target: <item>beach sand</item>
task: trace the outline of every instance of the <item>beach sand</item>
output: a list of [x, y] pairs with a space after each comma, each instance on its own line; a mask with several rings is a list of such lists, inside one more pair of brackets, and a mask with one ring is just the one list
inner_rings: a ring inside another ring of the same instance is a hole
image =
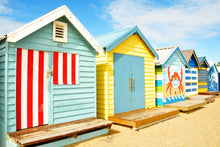
[[215, 102], [206, 105], [202, 108], [197, 109], [186, 113], [180, 113], [180, 117], [177, 117], [154, 125], [141, 129], [138, 131], [134, 131], [129, 127], [113, 124], [111, 129], [109, 135], [104, 135], [88, 140], [67, 146], [70, 147], [103, 147], [119, 147], [117, 146], [124, 147], [154, 147], [158, 146], [163, 147], [171, 147], [175, 146], [186, 147], [184, 146], [191, 147], [205, 147], [209, 146], [214, 147], [220, 147], [220, 98], [217, 98]]

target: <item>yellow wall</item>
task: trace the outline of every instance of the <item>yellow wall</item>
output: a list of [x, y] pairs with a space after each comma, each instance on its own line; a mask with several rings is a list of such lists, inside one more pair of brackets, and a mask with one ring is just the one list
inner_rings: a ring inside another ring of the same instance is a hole
[[129, 37], [113, 49], [108, 53], [105, 53], [105, 55], [98, 55], [97, 58], [97, 109], [98, 117], [108, 119], [108, 116], [113, 116], [114, 114], [114, 91], [113, 60], [113, 53], [117, 53], [136, 56], [143, 57], [144, 57], [145, 75], [145, 109], [155, 107], [155, 57], [139, 36], [140, 35], [132, 35]]

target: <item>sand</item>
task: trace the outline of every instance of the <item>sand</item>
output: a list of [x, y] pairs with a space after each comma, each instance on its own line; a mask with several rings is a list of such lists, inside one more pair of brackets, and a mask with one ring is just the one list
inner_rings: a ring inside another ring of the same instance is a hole
[[75, 146], [78, 147], [85, 147], [89, 146], [93, 147], [119, 147], [117, 146], [124, 147], [147, 147], [156, 147], [154, 146], [169, 147], [177, 146], [183, 147], [187, 146], [188, 147], [208, 147], [206, 146], [219, 147], [220, 145], [220, 98], [217, 98], [215, 102], [206, 105], [202, 108], [197, 109], [186, 113], [180, 113], [180, 117], [177, 117], [160, 123], [141, 129], [138, 131], [133, 131], [131, 128], [119, 125], [114, 124], [111, 129], [109, 135], [104, 135], [68, 146], [69, 147]]

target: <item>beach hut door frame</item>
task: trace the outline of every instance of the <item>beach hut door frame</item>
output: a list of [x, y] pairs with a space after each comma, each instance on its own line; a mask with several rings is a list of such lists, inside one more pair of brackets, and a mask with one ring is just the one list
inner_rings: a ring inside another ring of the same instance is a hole
[[114, 105], [114, 114], [126, 112], [134, 110], [143, 109], [145, 108], [145, 90], [144, 63], [144, 57], [140, 57], [134, 56], [115, 53], [114, 54]]

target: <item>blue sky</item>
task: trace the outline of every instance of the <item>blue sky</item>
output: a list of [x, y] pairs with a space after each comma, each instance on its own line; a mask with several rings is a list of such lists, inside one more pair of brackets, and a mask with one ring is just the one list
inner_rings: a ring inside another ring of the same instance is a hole
[[152, 45], [154, 47], [161, 47], [177, 45], [182, 49], [195, 49], [198, 56], [206, 56], [208, 60], [213, 60], [216, 62], [220, 61], [220, 0], [190, 0], [184, 1], [178, 0], [172, 1], [174, 0], [68, 0], [64, 1], [48, 0], [0, 0], [0, 36], [1, 36], [41, 16], [62, 5], [66, 5], [81, 22], [93, 36], [95, 36], [113, 31], [122, 28], [138, 25], [141, 30]]

